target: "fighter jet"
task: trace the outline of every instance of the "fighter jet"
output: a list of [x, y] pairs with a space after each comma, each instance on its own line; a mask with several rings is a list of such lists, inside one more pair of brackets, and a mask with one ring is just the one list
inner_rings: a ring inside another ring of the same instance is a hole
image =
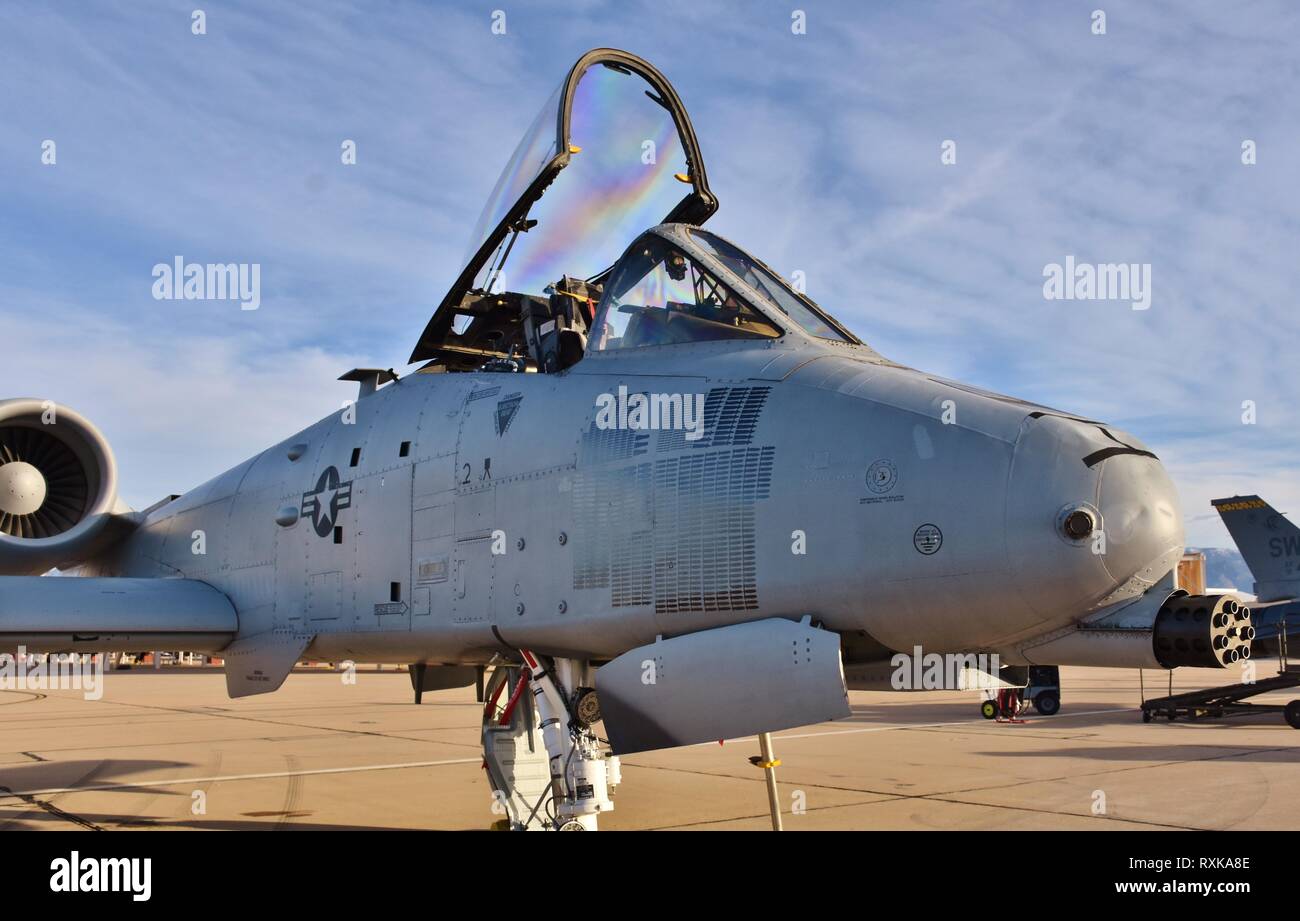
[[1211, 504], [1218, 512], [1255, 580], [1253, 588], [1257, 601], [1250, 603], [1254, 634], [1253, 648], [1256, 654], [1276, 654], [1285, 624], [1293, 632], [1300, 627], [1300, 528], [1256, 495], [1214, 499]]
[[[413, 664], [421, 689], [469, 685], [488, 667], [482, 737], [490, 784], [515, 828], [595, 828], [619, 779], [618, 754], [743, 736], [849, 716], [846, 688], [876, 686], [895, 654], [997, 654], [1004, 665], [1221, 666], [1241, 655], [1235, 600], [1175, 594], [1171, 576], [1184, 547], [1176, 490], [1156, 455], [1133, 436], [1103, 423], [941, 378], [887, 359], [742, 246], [703, 228], [717, 209], [696, 135], [679, 96], [658, 69], [626, 51], [598, 49], [582, 55], [544, 105], [506, 166], [471, 234], [464, 265], [413, 348], [411, 373], [356, 368], [342, 377], [359, 385], [355, 401], [202, 485], [133, 512], [118, 501], [116, 461], [106, 440], [85, 416], [40, 397], [0, 402], [0, 648], [63, 651], [182, 649], [221, 655], [232, 697], [275, 691], [301, 658]], [[40, 577], [52, 566], [74, 577]]]

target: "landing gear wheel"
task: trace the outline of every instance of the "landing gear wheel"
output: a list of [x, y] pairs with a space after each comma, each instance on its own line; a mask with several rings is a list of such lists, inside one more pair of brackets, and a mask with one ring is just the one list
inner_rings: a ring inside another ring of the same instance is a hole
[[980, 709], [981, 715], [986, 719], [995, 719], [997, 716], [997, 704], [993, 701], [989, 700], [982, 703]]
[[1174, 722], [1177, 718], [1177, 714], [1175, 710], [1170, 710], [1166, 712], [1166, 717], [1169, 722]]
[[1150, 711], [1144, 709], [1142, 712], [1142, 719], [1144, 723], [1150, 723], [1152, 719], [1152, 715]]
[[583, 726], [589, 726], [601, 720], [601, 712], [597, 692], [591, 688], [579, 688], [574, 706], [575, 714]]
[[1060, 708], [1060, 700], [1057, 694], [1049, 692], [1043, 692], [1036, 696], [1033, 701], [1036, 709], [1041, 715], [1048, 716], [1056, 715]]
[[1285, 707], [1284, 714], [1287, 723], [1294, 729], [1300, 729], [1300, 699], [1289, 702]]

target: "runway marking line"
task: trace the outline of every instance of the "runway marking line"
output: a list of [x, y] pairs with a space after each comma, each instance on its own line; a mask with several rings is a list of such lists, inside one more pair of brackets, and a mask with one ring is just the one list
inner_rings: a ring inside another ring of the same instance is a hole
[[[205, 783], [213, 783], [392, 770], [477, 763], [481, 763], [481, 757], [315, 769], [302, 771], [285, 771], [155, 780], [91, 785], [78, 787], [52, 788], [6, 793], [3, 797], [15, 797], [64, 794]], [[988, 721], [981, 719], [964, 720], [916, 724], [882, 725], [821, 732], [799, 733], [773, 736], [775, 740], [793, 740], [903, 730], [929, 729], [956, 726], [984, 726]], [[1127, 707], [1059, 714], [1051, 718], [1052, 724], [1068, 718], [1131, 712], [1139, 708]], [[696, 743], [695, 747], [718, 744], [716, 742]], [[727, 741], [741, 742], [753, 737], [743, 737]]]
[[90, 785], [75, 787], [51, 788], [1, 794], [0, 798], [78, 793], [178, 785], [296, 777], [405, 769], [462, 764], [481, 763], [482, 757], [469, 758], [329, 768], [295, 771], [286, 771], [169, 779]]
[[[774, 741], [802, 739], [901, 730], [925, 729], [967, 725], [972, 726], [981, 726], [994, 723], [981, 718], [931, 723], [880, 725], [822, 732], [817, 732], [777, 735], [773, 736]], [[1133, 712], [1140, 708], [1125, 707], [1091, 711], [1072, 712], [1054, 715], [1050, 719], [1052, 723], [1068, 718], [1129, 712]], [[747, 736], [727, 741], [744, 741], [755, 737]], [[715, 741], [695, 745], [717, 745]]]
[[[223, 782], [365, 772], [476, 763], [481, 763], [481, 757], [316, 769], [303, 771], [286, 771], [142, 781], [20, 791], [3, 795], [9, 797], [63, 794], [190, 784]], [[778, 740], [788, 740], [911, 729], [922, 729], [961, 725], [981, 725], [987, 721], [965, 720], [935, 723], [874, 726], [840, 730], [774, 736]], [[1135, 708], [1112, 709], [1063, 714], [1053, 717], [1054, 721], [1064, 718], [1122, 712]], [[696, 745], [713, 745], [717, 743], [709, 742]], [[734, 739], [728, 741], [743, 741], [746, 739]]]

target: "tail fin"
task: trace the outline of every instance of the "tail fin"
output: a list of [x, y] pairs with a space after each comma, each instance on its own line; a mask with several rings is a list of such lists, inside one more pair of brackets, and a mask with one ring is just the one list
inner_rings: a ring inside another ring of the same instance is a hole
[[1300, 593], [1300, 529], [1258, 496], [1237, 496], [1211, 501], [1219, 513], [1256, 581], [1255, 592], [1262, 601], [1293, 597]]

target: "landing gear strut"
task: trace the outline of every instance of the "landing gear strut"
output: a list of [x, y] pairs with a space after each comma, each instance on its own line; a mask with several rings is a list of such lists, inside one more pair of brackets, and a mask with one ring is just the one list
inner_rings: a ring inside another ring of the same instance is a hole
[[498, 823], [513, 830], [596, 830], [598, 814], [614, 810], [609, 792], [620, 782], [619, 760], [602, 747], [590, 724], [600, 717], [586, 662], [567, 659], [550, 660], [523, 649], [521, 665], [495, 668], [486, 688], [482, 730], [485, 768], [493, 791], [493, 812], [505, 817]]

